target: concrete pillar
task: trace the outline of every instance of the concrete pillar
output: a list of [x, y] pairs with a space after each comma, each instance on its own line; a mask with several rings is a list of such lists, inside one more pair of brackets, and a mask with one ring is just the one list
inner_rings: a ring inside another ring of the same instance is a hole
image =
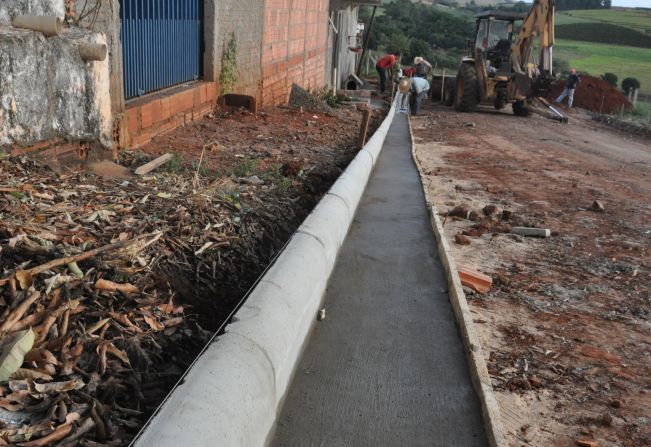
[[203, 62], [204, 60], [204, 71], [203, 76], [205, 81], [216, 82], [219, 78], [219, 65], [217, 55], [217, 42], [216, 33], [217, 21], [215, 0], [204, 0], [204, 42], [205, 44]]

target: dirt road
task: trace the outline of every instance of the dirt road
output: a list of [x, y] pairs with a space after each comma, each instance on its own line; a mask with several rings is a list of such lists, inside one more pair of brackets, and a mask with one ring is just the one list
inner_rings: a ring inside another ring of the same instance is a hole
[[[651, 238], [651, 141], [632, 138], [592, 121], [579, 111], [572, 111], [569, 124], [563, 125], [539, 116], [520, 118], [490, 110], [474, 114], [459, 114], [448, 108], [429, 105], [422, 116], [412, 118], [417, 158], [430, 200], [442, 214], [460, 205], [466, 205], [472, 219], [445, 217], [445, 229], [458, 263], [470, 265], [493, 277], [493, 287], [486, 295], [467, 294], [512, 446], [575, 446], [577, 440], [596, 441], [599, 446], [632, 446], [651, 445], [651, 329], [650, 320]], [[547, 239], [532, 239], [510, 234], [511, 226], [550, 228], [553, 236]]]

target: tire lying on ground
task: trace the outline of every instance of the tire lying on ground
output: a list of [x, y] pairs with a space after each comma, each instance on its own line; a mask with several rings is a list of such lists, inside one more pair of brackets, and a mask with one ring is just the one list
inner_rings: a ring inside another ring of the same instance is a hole
[[454, 106], [457, 111], [464, 112], [474, 112], [479, 102], [479, 88], [476, 70], [473, 64], [469, 63], [462, 63], [459, 69], [456, 82], [456, 90]]
[[512, 106], [514, 115], [519, 116], [525, 117], [530, 116], [531, 112], [531, 111], [528, 107], [525, 101], [517, 101], [512, 104]]

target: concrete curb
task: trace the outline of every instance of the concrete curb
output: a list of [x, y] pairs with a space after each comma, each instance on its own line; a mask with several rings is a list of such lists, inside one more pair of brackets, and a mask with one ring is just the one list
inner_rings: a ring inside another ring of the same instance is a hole
[[[430, 215], [432, 227], [435, 234], [439, 254], [446, 273], [449, 292], [449, 297], [458, 326], [460, 328], [466, 355], [470, 366], [471, 378], [475, 391], [480, 398], [485, 429], [490, 447], [508, 447], [508, 443], [502, 422], [499, 407], [496, 399], [479, 340], [459, 277], [455, 261], [451, 254], [441, 221], [436, 207], [428, 201], [427, 205]], [[416, 145], [410, 120], [408, 120], [412, 147], [412, 155], [414, 162], [419, 168], [419, 176], [421, 171], [415, 151]], [[421, 175], [421, 182], [427, 201], [427, 191]]]
[[180, 445], [197, 446], [263, 446], [272, 433], [278, 409], [290, 384], [296, 366], [323, 299], [328, 281], [394, 116], [395, 102], [383, 123], [291, 238], [287, 245], [225, 329], [225, 333], [214, 340], [196, 361], [132, 444], [136, 446], [176, 447]]

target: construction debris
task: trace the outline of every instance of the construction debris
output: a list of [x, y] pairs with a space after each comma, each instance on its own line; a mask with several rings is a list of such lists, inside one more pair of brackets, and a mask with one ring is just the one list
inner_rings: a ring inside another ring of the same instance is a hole
[[169, 161], [173, 158], [172, 154], [167, 153], [155, 159], [136, 169], [135, 172], [136, 175], [145, 175], [156, 169]]
[[459, 233], [455, 235], [455, 242], [460, 245], [470, 245], [471, 243], [470, 239], [466, 236], [460, 233]]
[[551, 236], [551, 230], [549, 229], [534, 228], [522, 227], [511, 227], [511, 233], [513, 234], [532, 237], [537, 237], [546, 238]]
[[595, 200], [589, 209], [592, 211], [599, 212], [603, 212], [605, 211], [605, 207], [604, 206], [600, 201], [596, 200]]
[[483, 294], [488, 292], [492, 285], [492, 278], [468, 267], [460, 266], [458, 271], [461, 284], [475, 291]]

